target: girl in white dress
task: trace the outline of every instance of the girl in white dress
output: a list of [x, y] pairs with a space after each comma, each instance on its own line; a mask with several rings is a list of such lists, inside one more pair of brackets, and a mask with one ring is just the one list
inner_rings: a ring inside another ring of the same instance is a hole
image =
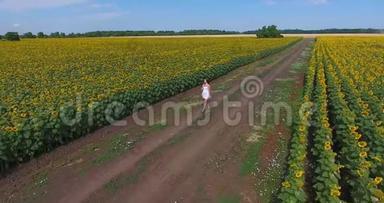
[[202, 97], [204, 100], [204, 105], [202, 111], [203, 112], [205, 111], [208, 106], [209, 109], [209, 105], [208, 102], [211, 97], [211, 88], [208, 82], [206, 81], [208, 80], [204, 80], [204, 82], [202, 86]]

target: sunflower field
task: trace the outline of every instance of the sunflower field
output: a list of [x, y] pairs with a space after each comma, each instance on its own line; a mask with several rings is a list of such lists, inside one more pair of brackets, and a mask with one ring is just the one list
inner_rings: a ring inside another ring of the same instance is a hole
[[384, 90], [384, 38], [380, 37], [322, 37], [317, 39], [307, 73], [302, 104], [311, 108], [303, 108], [297, 118], [294, 126], [287, 171], [279, 197], [282, 202], [384, 202]]
[[[154, 38], [150, 39], [140, 38], [82, 38], [78, 39], [43, 39], [23, 40], [19, 42], [0, 42], [0, 168], [2, 172], [14, 163], [22, 162], [86, 134], [96, 129], [109, 124], [110, 119], [106, 118], [106, 111], [113, 115], [113, 119], [120, 119], [132, 113], [135, 103], [140, 102], [153, 103], [191, 88], [200, 84], [203, 79], [213, 79], [225, 74], [236, 68], [281, 50], [300, 40], [299, 38], [267, 39], [245, 38]], [[115, 103], [121, 104], [109, 107]]]

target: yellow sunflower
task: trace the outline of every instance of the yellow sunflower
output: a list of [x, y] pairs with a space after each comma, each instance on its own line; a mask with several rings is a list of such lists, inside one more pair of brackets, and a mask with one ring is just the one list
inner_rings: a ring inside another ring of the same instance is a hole
[[360, 157], [365, 158], [367, 157], [367, 152], [361, 152], [359, 155]]
[[374, 180], [374, 184], [377, 185], [381, 184], [383, 180], [383, 178], [381, 177], [376, 177]]
[[284, 181], [282, 184], [283, 187], [286, 188], [290, 188], [291, 186], [291, 185], [288, 181]]
[[302, 177], [304, 175], [304, 171], [298, 171], [295, 173], [295, 177], [298, 178]]
[[363, 141], [362, 142], [358, 142], [358, 146], [361, 148], [363, 148], [367, 146], [367, 143]]

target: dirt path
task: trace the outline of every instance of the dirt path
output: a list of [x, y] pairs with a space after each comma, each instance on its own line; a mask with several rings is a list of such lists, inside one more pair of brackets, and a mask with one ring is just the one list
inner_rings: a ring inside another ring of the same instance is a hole
[[[204, 126], [198, 126], [197, 122], [205, 117], [200, 113], [199, 96], [199, 88], [195, 88], [153, 106], [155, 112], [160, 112], [161, 107], [168, 102], [184, 102], [182, 108], [192, 108], [193, 125], [188, 125], [186, 116], [182, 114], [180, 124], [174, 125], [175, 116], [169, 116], [164, 125], [159, 113], [155, 115], [156, 125], [151, 127], [147, 126], [139, 126], [135, 124], [132, 117], [127, 118], [127, 125], [122, 127], [110, 126], [102, 129], [67, 146], [63, 146], [51, 153], [21, 166], [16, 171], [0, 181], [1, 200], [13, 202], [96, 202], [212, 202], [218, 199], [238, 199], [244, 202], [258, 202], [251, 179], [246, 176], [240, 176], [239, 171], [243, 149], [241, 143], [253, 128], [248, 124], [248, 102], [262, 102], [252, 99], [248, 99], [241, 94], [240, 87], [241, 80], [246, 76], [257, 75], [261, 77], [266, 91], [276, 78], [284, 76], [310, 42], [306, 39], [291, 48], [280, 53], [236, 70], [212, 82], [215, 91], [213, 103], [218, 105], [210, 110], [210, 122]], [[239, 101], [239, 106], [233, 108], [228, 112], [231, 118], [240, 113], [244, 115], [237, 126], [228, 126], [223, 118], [223, 100], [226, 95], [230, 101]], [[139, 117], [146, 118], [147, 111], [141, 111]], [[117, 145], [109, 145], [116, 141]]]

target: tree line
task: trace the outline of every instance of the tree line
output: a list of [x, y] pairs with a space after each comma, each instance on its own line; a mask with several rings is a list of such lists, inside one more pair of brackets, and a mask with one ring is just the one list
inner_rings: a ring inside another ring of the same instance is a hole
[[291, 29], [282, 29], [278, 30], [276, 26], [272, 25], [273, 26], [265, 26], [259, 30], [247, 31], [243, 32], [208, 29], [189, 30], [179, 31], [97, 31], [81, 33], [73, 33], [55, 32], [48, 34], [41, 32], [34, 34], [32, 32], [28, 32], [20, 35], [16, 32], [9, 32], [2, 36], [0, 34], [0, 39], [15, 41], [20, 40], [20, 38], [65, 38], [88, 37], [112, 37], [135, 36], [162, 36], [185, 35], [214, 35], [237, 34], [256, 34], [260, 37], [281, 37], [281, 34], [326, 34], [349, 33], [383, 33], [384, 30], [368, 28], [369, 29], [331, 29], [313, 30]]
[[33, 34], [32, 32], [28, 32], [20, 35], [16, 32], [9, 32], [4, 36], [0, 36], [0, 38], [9, 39], [10, 36], [14, 40], [22, 38], [65, 38], [88, 37], [109, 37], [132, 36], [161, 36], [184, 35], [214, 35], [237, 34], [241, 34], [241, 32], [232, 31], [218, 30], [214, 30], [205, 29], [201, 30], [187, 30], [176, 32], [178, 31], [97, 31], [81, 33], [69, 33], [67, 34], [63, 32], [55, 32], [48, 34], [41, 32], [36, 33], [38, 34]]
[[[364, 33], [373, 34], [384, 33], [384, 29], [374, 29], [370, 28], [364, 29], [344, 29], [333, 28], [329, 29], [321, 29], [315, 30], [317, 29], [312, 30], [292, 29], [284, 29], [278, 30], [283, 34], [339, 34], [348, 33], [355, 34]], [[242, 33], [244, 34], [255, 34], [259, 31], [255, 30], [252, 30], [254, 31], [248, 31]]]

